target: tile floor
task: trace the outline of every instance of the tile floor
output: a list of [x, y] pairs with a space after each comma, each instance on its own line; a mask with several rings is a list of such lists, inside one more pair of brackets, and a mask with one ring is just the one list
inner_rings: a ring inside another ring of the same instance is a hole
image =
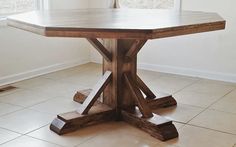
[[5, 147], [91, 147], [95, 146], [100, 147], [177, 147], [236, 147], [236, 84], [224, 82], [188, 77], [141, 70], [138, 73], [154, 92], [158, 92], [159, 90], [173, 94], [178, 103], [178, 107], [169, 108], [157, 110], [154, 112], [173, 120], [179, 132], [179, 138], [171, 140], [166, 142], [162, 142], [135, 128], [123, 122], [110, 122], [86, 128], [80, 130], [63, 136], [59, 136], [49, 130], [49, 124], [57, 114], [75, 110], [78, 104], [72, 101], [73, 94], [79, 89], [91, 88], [101, 76], [101, 66], [93, 63], [83, 65], [54, 73], [12, 84], [19, 89], [0, 94], [0, 146]]

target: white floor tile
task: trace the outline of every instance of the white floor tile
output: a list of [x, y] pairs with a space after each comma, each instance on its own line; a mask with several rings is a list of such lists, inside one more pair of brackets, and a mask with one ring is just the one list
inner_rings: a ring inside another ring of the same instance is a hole
[[0, 127], [3, 128], [24, 134], [39, 128], [48, 124], [53, 120], [55, 116], [44, 113], [36, 112], [38, 111], [28, 110], [21, 110], [4, 116], [0, 118]]
[[1, 145], [2, 144], [6, 142], [10, 141], [22, 135], [11, 131], [0, 128], [0, 147]]

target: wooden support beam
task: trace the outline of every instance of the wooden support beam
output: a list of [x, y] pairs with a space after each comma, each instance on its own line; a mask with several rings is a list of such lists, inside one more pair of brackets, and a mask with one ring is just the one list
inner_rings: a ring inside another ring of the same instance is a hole
[[116, 115], [116, 111], [111, 109], [111, 108], [106, 105], [102, 104], [98, 104], [100, 105], [93, 106], [87, 115], [82, 115], [75, 111], [62, 114], [58, 115], [57, 118], [54, 119], [50, 126], [50, 129], [54, 132], [60, 135], [61, 135], [75, 131], [81, 128], [82, 128], [100, 123], [107, 121], [109, 121], [114, 120]]
[[98, 82], [95, 86], [92, 91], [86, 99], [81, 106], [81, 107], [78, 108], [77, 112], [79, 112], [81, 114], [87, 114], [90, 109], [97, 100], [105, 88], [109, 83], [111, 79], [112, 73], [110, 71], [106, 71], [103, 76]]
[[[160, 108], [164, 108], [174, 106], [178, 105], [177, 104], [176, 100], [174, 99], [172, 95], [160, 92], [159, 92], [156, 97], [157, 98], [152, 99], [146, 98], [146, 102], [148, 105], [150, 109], [154, 110]], [[74, 97], [74, 101], [79, 102], [77, 103], [83, 104], [83, 103], [88, 96], [92, 90], [93, 89], [88, 89], [86, 90], [78, 91]], [[96, 101], [95, 105], [100, 103], [100, 101]]]
[[142, 92], [146, 95], [146, 99], [154, 99], [156, 96], [155, 95], [148, 87], [141, 79], [137, 74], [137, 81], [138, 87], [142, 90], [140, 91], [144, 91]]
[[165, 118], [155, 114], [154, 115], [152, 118], [143, 118], [141, 113], [136, 109], [135, 112], [128, 112], [123, 110], [122, 113], [122, 119], [128, 123], [138, 128], [139, 128], [148, 133], [152, 136], [163, 141], [169, 140], [174, 138], [178, 137], [178, 133], [177, 130], [173, 124], [172, 121], [165, 119]]
[[112, 56], [110, 52], [105, 48], [103, 44], [96, 39], [94, 38], [87, 38], [87, 39], [96, 50], [97, 48], [97, 50], [103, 57], [105, 59], [110, 62], [112, 61]]
[[135, 40], [135, 41], [132, 45], [131, 47], [127, 52], [125, 56], [130, 59], [133, 59], [141, 49], [147, 41], [148, 40]]
[[142, 94], [137, 85], [136, 81], [134, 81], [130, 75], [128, 74], [130, 73], [126, 73], [124, 74], [125, 80], [132, 94], [135, 99], [135, 101], [136, 101], [139, 108], [143, 116], [143, 117], [148, 118], [152, 117], [153, 115], [151, 110], [147, 104]]

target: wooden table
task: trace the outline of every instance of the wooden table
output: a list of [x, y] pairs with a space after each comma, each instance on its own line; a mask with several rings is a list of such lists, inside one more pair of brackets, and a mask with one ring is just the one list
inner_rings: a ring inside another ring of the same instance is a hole
[[[225, 28], [225, 21], [218, 15], [214, 13], [210, 13], [187, 11], [180, 12], [167, 10], [148, 10], [126, 9], [86, 9], [82, 10], [66, 10], [38, 11], [16, 15], [8, 18], [8, 24], [11, 26], [49, 37], [76, 37], [85, 38], [100, 52], [103, 57], [103, 76], [98, 82], [92, 90], [78, 91], [75, 95], [74, 100], [83, 104], [75, 111], [58, 115], [56, 119], [51, 124], [50, 129], [60, 135], [71, 132], [83, 127], [100, 123], [105, 121], [118, 120], [122, 120], [145, 131], [151, 135], [163, 141], [178, 137], [178, 133], [172, 122], [158, 115], [152, 113], [153, 109], [172, 106], [177, 104], [174, 98], [171, 95], [159, 93], [157, 97], [141, 79], [137, 74], [137, 55], [148, 39], [153, 39], [204, 32], [211, 31], [220, 30]], [[96, 38], [101, 38], [105, 41], [102, 43]], [[173, 52], [177, 51], [173, 46]], [[99, 99], [102, 93], [102, 100]]]

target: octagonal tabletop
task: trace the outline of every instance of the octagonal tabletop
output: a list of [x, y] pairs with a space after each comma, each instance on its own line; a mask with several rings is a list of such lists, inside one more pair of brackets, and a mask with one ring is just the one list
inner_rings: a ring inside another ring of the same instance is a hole
[[8, 24], [14, 27], [29, 31], [46, 36], [53, 37], [72, 37], [95, 38], [118, 38], [133, 39], [137, 38], [142, 39], [151, 39], [176, 36], [210, 31], [225, 29], [225, 20], [215, 13], [211, 13], [191, 11], [178, 11], [168, 10], [146, 9], [81, 9], [79, 10], [58, 10], [36, 11], [16, 15], [8, 17]]

